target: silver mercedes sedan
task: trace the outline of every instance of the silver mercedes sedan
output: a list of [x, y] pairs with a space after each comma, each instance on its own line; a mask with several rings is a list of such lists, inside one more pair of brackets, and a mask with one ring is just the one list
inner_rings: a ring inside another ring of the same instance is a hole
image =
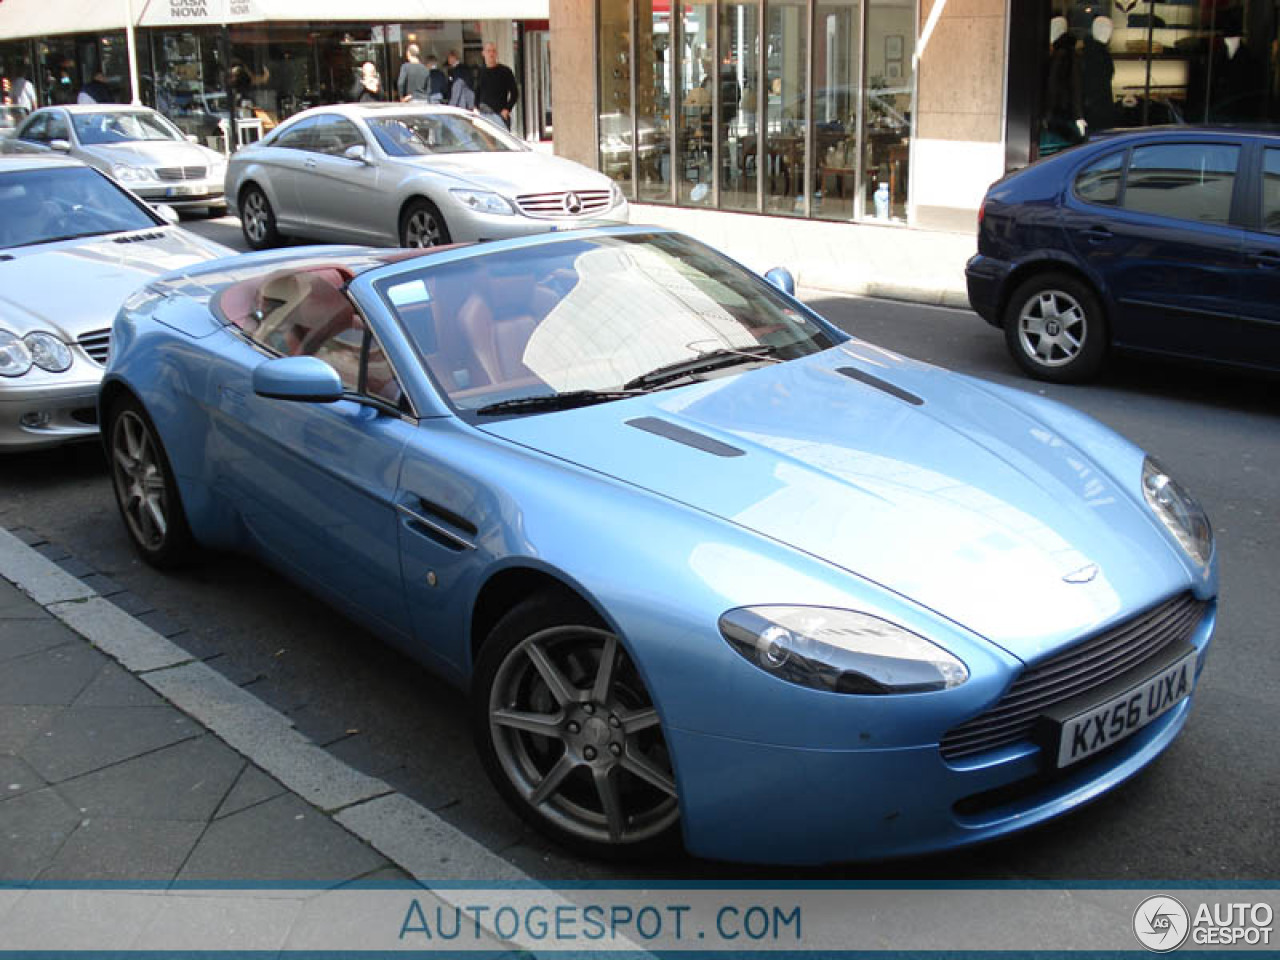
[[317, 108], [295, 115], [262, 140], [237, 151], [229, 162], [225, 187], [228, 205], [239, 214], [246, 242], [256, 250], [276, 245], [284, 236], [424, 248], [454, 242], [493, 240], [583, 227], [627, 223], [629, 207], [620, 189], [606, 176], [574, 162], [535, 151], [494, 122], [457, 108], [416, 104], [355, 104]]
[[5, 152], [65, 153], [110, 175], [139, 196], [151, 202], [164, 203], [179, 210], [198, 208], [219, 212], [226, 208], [223, 193], [226, 160], [221, 153], [190, 141], [172, 122], [156, 111], [146, 107], [104, 104], [57, 106], [40, 108], [27, 117], [7, 144]]
[[172, 225], [151, 207], [96, 170], [61, 155], [0, 156], [0, 452], [11, 452], [94, 438], [97, 434], [97, 393], [108, 354], [114, 317], [131, 293], [163, 273], [203, 261], [233, 255], [233, 251]]

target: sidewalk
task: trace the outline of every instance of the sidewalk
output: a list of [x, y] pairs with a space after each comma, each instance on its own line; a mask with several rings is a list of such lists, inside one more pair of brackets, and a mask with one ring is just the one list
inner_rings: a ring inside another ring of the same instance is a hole
[[789, 269], [801, 288], [901, 300], [968, 309], [964, 267], [976, 249], [976, 221], [971, 231], [962, 233], [926, 230], [888, 224], [829, 222], [638, 204], [631, 204], [631, 224], [654, 224], [682, 231], [722, 251], [758, 273], [780, 266]]

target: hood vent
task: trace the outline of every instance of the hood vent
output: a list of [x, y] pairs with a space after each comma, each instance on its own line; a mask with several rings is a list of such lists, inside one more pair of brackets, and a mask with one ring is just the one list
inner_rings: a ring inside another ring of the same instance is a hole
[[166, 235], [161, 232], [148, 232], [140, 234], [133, 234], [126, 236], [122, 236], [113, 238], [113, 242], [119, 244], [126, 244], [161, 239]]
[[889, 382], [856, 368], [850, 367], [839, 367], [836, 371], [845, 376], [886, 393], [898, 399], [913, 405], [919, 406], [925, 404], [923, 399]]
[[716, 456], [728, 458], [743, 456], [745, 451], [662, 419], [651, 417], [644, 417], [626, 421], [627, 425]]

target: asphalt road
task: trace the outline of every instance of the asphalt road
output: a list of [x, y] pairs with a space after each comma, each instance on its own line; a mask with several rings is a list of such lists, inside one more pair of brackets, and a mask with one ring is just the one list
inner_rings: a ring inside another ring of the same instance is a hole
[[[1011, 840], [941, 857], [803, 871], [734, 866], [686, 859], [648, 866], [620, 868], [577, 860], [547, 845], [508, 812], [489, 785], [471, 747], [462, 696], [273, 573], [245, 557], [216, 556], [182, 575], [161, 575], [139, 564], [129, 548], [115, 508], [102, 454], [92, 445], [0, 460], [0, 525], [31, 528], [119, 583], [186, 630], [181, 642], [294, 718], [301, 729], [353, 764], [385, 779], [539, 878], [553, 880], [690, 879], [785, 879], [1275, 880], [1280, 874], [1280, 750], [1275, 749], [1280, 663], [1275, 637], [1277, 602], [1272, 573], [1280, 568], [1280, 528], [1275, 515], [1280, 485], [1280, 408], [1275, 382], [1161, 364], [1121, 362], [1099, 384], [1073, 388], [1044, 387], [1018, 376], [998, 334], [968, 312], [852, 298], [810, 297], [810, 303], [849, 331], [876, 344], [953, 369], [1048, 394], [1097, 417], [1157, 455], [1203, 501], [1214, 523], [1222, 559], [1223, 594], [1218, 634], [1188, 728], [1167, 753], [1142, 775], [1081, 812]], [[234, 220], [188, 224], [214, 240], [238, 242]]]

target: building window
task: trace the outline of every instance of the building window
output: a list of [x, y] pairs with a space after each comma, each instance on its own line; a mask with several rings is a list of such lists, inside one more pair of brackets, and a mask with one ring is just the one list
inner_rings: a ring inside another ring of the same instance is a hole
[[913, 55], [916, 30], [915, 0], [713, 0], [676, 4], [661, 0], [598, 0], [598, 60], [599, 160], [601, 169], [623, 184], [629, 196], [643, 202], [833, 220], [906, 220], [908, 205], [908, 163], [914, 99]]

